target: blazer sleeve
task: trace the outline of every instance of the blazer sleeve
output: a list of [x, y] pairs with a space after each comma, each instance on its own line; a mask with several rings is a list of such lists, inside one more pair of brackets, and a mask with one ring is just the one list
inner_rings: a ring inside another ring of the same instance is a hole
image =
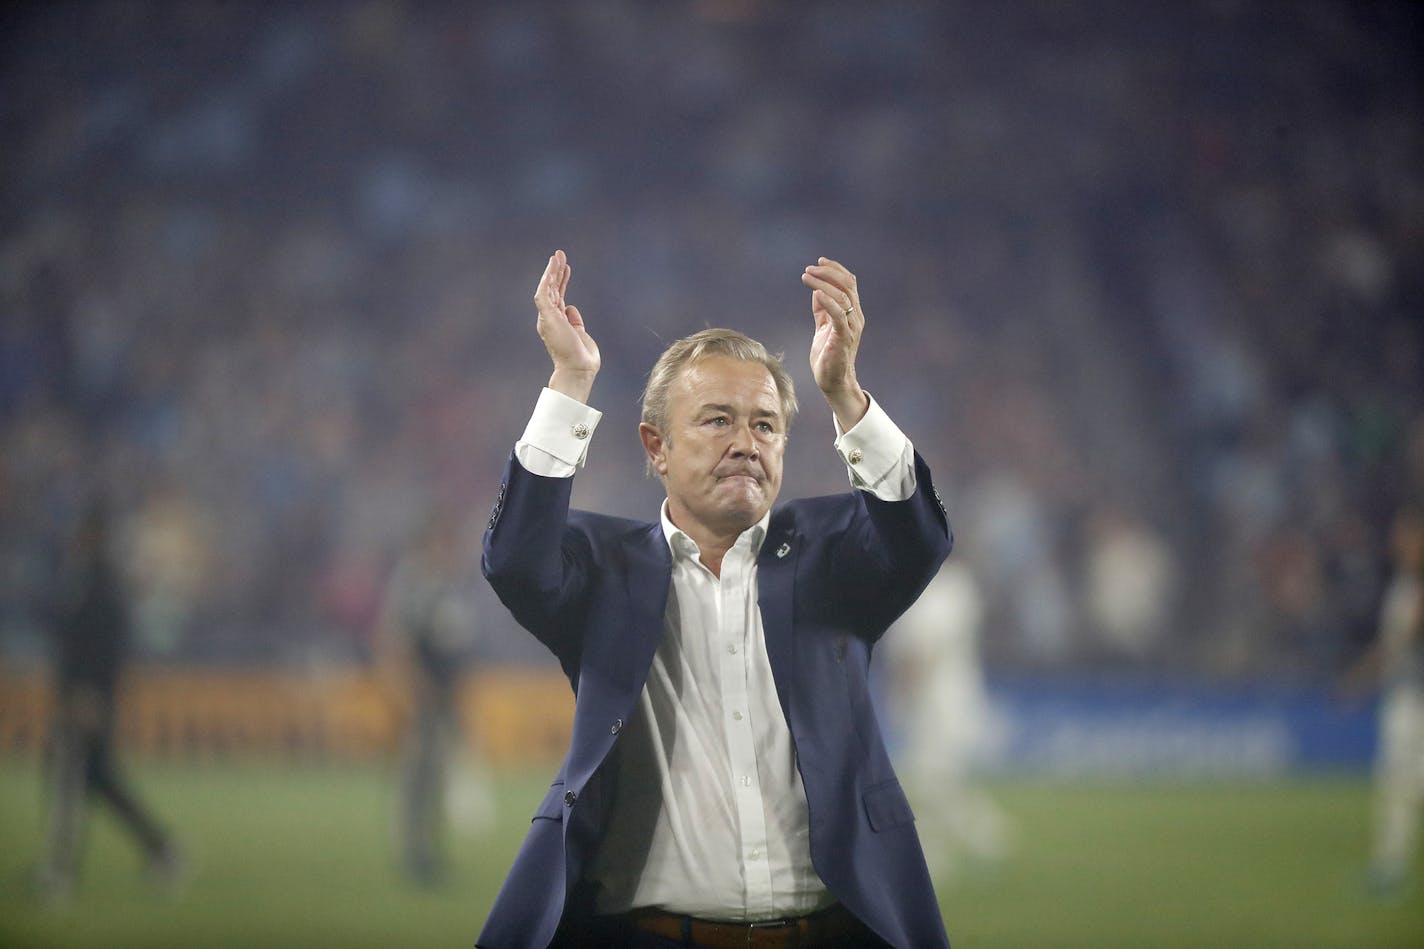
[[519, 623], [552, 650], [567, 670], [577, 665], [577, 640], [574, 633], [581, 625], [567, 620], [577, 614], [588, 587], [588, 565], [592, 560], [586, 533], [569, 527], [572, 478], [546, 477], [528, 472], [512, 454], [506, 466], [483, 540], [482, 571], [496, 593]]
[[953, 546], [953, 532], [925, 459], [915, 452], [916, 490], [906, 501], [885, 501], [864, 490], [854, 491], [857, 510], [847, 530], [841, 535], [832, 560], [840, 583], [857, 599], [860, 615], [867, 617], [873, 639], [878, 639], [885, 629], [915, 601], [936, 573]]

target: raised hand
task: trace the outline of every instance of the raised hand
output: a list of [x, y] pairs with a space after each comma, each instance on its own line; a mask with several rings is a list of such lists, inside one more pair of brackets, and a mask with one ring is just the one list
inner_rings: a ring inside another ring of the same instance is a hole
[[862, 418], [869, 405], [868, 398], [858, 384], [855, 368], [855, 361], [864, 327], [864, 315], [860, 307], [855, 275], [838, 262], [821, 256], [816, 264], [806, 267], [801, 279], [804, 285], [811, 288], [814, 329], [810, 355], [810, 364], [815, 381], [832, 408], [843, 430], [851, 427]]
[[581, 401], [587, 402], [595, 377], [601, 366], [601, 358], [597, 344], [588, 333], [583, 319], [577, 308], [565, 302], [565, 293], [572, 272], [564, 251], [558, 250], [550, 258], [534, 296], [536, 311], [536, 329], [555, 367], [548, 384], [550, 388]]

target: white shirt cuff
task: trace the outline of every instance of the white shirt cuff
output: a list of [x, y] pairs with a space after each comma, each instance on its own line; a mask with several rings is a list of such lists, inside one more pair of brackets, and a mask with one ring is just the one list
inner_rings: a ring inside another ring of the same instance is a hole
[[577, 400], [545, 387], [541, 392], [523, 435], [515, 446], [515, 457], [524, 468], [534, 474], [549, 477], [571, 477], [585, 462], [589, 443], [603, 413]]
[[912, 443], [868, 393], [869, 406], [865, 416], [850, 429], [843, 433], [837, 420], [835, 448], [847, 466], [851, 484], [858, 489], [868, 490], [884, 501], [904, 501], [913, 495], [916, 487]]

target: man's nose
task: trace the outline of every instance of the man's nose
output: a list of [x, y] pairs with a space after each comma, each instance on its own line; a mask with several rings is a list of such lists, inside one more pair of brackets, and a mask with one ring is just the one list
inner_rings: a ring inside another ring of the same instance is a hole
[[754, 459], [759, 456], [760, 445], [752, 430], [750, 422], [743, 424], [733, 424], [731, 433], [729, 451], [736, 457], [748, 457]]

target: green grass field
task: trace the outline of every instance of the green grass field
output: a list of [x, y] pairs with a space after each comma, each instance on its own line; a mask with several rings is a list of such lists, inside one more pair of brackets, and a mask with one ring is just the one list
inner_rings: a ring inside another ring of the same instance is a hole
[[[544, 772], [500, 775], [498, 831], [453, 838], [455, 865], [449, 885], [432, 892], [411, 889], [395, 871], [392, 850], [393, 789], [389, 771], [371, 767], [226, 763], [201, 767], [138, 761], [130, 770], [142, 793], [179, 833], [193, 864], [187, 886], [167, 898], [146, 887], [135, 851], [106, 815], [92, 819], [83, 879], [71, 902], [46, 906], [35, 899], [28, 874], [39, 853], [42, 804], [37, 767], [30, 759], [0, 759], [0, 947], [355, 947], [470, 946], [548, 776]], [[1363, 779], [1333, 778], [1286, 784], [1161, 785], [997, 784], [992, 792], [1018, 826], [1016, 855], [998, 867], [962, 875], [940, 891], [944, 913], [955, 949], [1010, 947], [1424, 947], [1424, 892], [1418, 887], [1386, 901], [1366, 895], [1362, 876], [1370, 791]]]

